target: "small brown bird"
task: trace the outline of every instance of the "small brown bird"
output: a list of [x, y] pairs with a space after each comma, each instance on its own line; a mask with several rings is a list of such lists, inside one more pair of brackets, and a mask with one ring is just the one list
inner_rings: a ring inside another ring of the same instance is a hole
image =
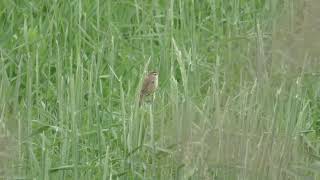
[[139, 106], [141, 106], [143, 102], [143, 98], [150, 95], [154, 93], [158, 87], [158, 72], [153, 72], [155, 71], [151, 72], [145, 77], [140, 93]]

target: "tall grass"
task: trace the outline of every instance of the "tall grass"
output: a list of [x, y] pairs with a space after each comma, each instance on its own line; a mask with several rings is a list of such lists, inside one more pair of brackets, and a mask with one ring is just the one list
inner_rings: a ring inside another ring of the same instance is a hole
[[[0, 2], [0, 142], [0, 177], [12, 179], [288, 179], [319, 178], [319, 80], [318, 45], [305, 33], [318, 33], [310, 30], [316, 22], [316, 1], [262, 1], [258, 0], [206, 1], [183, 0], [157, 1], [113, 1], [87, 0], [59, 1], [4, 1]], [[140, 109], [137, 100], [144, 75], [151, 70], [160, 71], [160, 88], [156, 93], [154, 102], [144, 104]]]

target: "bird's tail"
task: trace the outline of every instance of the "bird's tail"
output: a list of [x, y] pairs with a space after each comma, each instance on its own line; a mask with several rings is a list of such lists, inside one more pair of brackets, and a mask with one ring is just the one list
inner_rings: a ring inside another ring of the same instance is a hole
[[142, 104], [143, 100], [143, 94], [141, 92], [139, 100], [139, 108]]

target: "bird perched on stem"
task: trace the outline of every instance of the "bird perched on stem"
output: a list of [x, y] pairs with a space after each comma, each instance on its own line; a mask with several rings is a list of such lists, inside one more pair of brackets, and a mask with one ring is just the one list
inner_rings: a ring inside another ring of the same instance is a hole
[[154, 71], [152, 72], [150, 72], [145, 78], [140, 92], [139, 105], [140, 106], [141, 106], [143, 102], [145, 97], [151, 95], [155, 92], [158, 87], [158, 77], [159, 73]]

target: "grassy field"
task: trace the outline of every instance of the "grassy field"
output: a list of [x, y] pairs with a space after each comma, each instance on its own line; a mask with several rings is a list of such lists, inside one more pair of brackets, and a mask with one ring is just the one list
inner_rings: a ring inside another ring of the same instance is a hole
[[[120, 1], [104, 0], [72, 0], [68, 1], [46, 0], [24, 0], [18, 1], [0, 0], [0, 178], [7, 179], [171, 179], [320, 179], [320, 75], [319, 46], [320, 38], [318, 22], [320, 4], [315, 0], [304, 1], [276, 0], [151, 0], [126, 0]], [[159, 87], [154, 102], [138, 107], [139, 92], [144, 74], [153, 70], [160, 72]]]

